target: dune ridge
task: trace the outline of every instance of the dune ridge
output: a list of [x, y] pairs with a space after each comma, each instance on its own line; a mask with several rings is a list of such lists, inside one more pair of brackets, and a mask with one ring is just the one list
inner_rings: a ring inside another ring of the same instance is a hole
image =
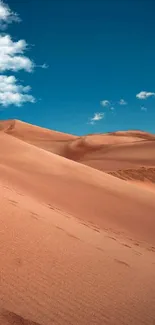
[[75, 136], [69, 134], [65, 134], [60, 132], [54, 131], [36, 126], [32, 125], [28, 123], [17, 120], [8, 120], [0, 122], [0, 131], [7, 134], [24, 141], [28, 143], [32, 144], [46, 150], [50, 151], [55, 152], [58, 154], [62, 151], [62, 148], [66, 142], [68, 142], [67, 143], [76, 138]]
[[[141, 170], [142, 167], [148, 168], [155, 167], [155, 135], [140, 131], [121, 131], [104, 134], [97, 134], [80, 137], [75, 136], [53, 131], [35, 126], [16, 120], [0, 121], [0, 130], [10, 135], [41, 148], [67, 158], [81, 163], [102, 171], [113, 173], [115, 171], [119, 172], [115, 174], [119, 177], [120, 173], [119, 171], [127, 170], [131, 169], [131, 170], [135, 169], [137, 174], [139, 168], [139, 179], [142, 179]], [[130, 177], [134, 175], [136, 173], [131, 173]]]

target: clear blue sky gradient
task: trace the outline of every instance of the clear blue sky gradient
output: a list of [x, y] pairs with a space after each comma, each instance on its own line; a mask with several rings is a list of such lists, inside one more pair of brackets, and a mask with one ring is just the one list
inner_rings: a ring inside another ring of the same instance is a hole
[[[61, 131], [81, 135], [86, 133], [103, 132], [118, 130], [138, 129], [155, 132], [155, 97], [144, 100], [136, 100], [136, 94], [143, 90], [150, 92], [155, 92], [155, 0], [8, 0], [7, 2], [11, 9], [19, 14], [22, 20], [21, 24], [11, 24], [7, 30], [16, 40], [23, 38], [30, 44], [27, 55], [38, 64], [46, 63], [50, 66], [46, 70], [37, 68], [34, 73], [18, 72], [17, 76], [24, 84], [32, 86], [32, 94], [38, 99], [35, 104], [28, 103], [21, 107], [10, 106], [4, 109], [0, 108], [0, 119], [17, 118], [34, 124]], [[87, 122], [97, 112], [105, 112], [105, 118], [91, 125]], [[113, 101], [115, 109], [113, 112], [109, 109], [101, 106], [99, 101], [107, 99]], [[128, 106], [121, 106], [117, 103], [120, 98], [124, 98], [128, 102]], [[141, 110], [141, 106], [147, 107], [147, 112]]]

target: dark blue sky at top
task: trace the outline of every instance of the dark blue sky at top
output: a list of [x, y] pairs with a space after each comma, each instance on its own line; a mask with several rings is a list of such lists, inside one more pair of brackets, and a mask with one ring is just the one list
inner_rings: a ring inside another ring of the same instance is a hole
[[[36, 68], [34, 73], [19, 72], [15, 74], [23, 83], [32, 87], [32, 93], [37, 100], [35, 104], [28, 103], [20, 107], [11, 106], [0, 111], [0, 119], [17, 118], [38, 125], [65, 132], [77, 134], [83, 134], [97, 132], [104, 132], [116, 130], [139, 129], [155, 132], [155, 98], [150, 98], [144, 101], [136, 99], [136, 94], [143, 90], [150, 92], [155, 92], [155, 0], [9, 0], [5, 1], [12, 10], [18, 13], [22, 20], [20, 24], [11, 24], [6, 31], [16, 40], [23, 38], [29, 43], [29, 49], [26, 54], [38, 64], [46, 63], [50, 66], [46, 69]], [[97, 112], [105, 112], [105, 118], [91, 126], [87, 121]], [[101, 106], [99, 101], [107, 99], [113, 101], [115, 109], [113, 112], [107, 108]], [[128, 102], [128, 106], [121, 106], [117, 103], [120, 98], [124, 98]], [[147, 112], [141, 111], [141, 106], [147, 107]]]

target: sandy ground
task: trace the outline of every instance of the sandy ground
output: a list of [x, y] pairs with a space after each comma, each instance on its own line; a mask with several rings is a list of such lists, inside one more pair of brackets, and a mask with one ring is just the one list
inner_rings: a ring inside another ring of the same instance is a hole
[[141, 187], [143, 187], [150, 191], [151, 191], [155, 192], [155, 184], [150, 181], [142, 181], [144, 182], [140, 181], [136, 181], [134, 180], [130, 181], [128, 180], [129, 183], [135, 184]]
[[[74, 136], [65, 135], [51, 131], [38, 128], [35, 135], [35, 128], [29, 126], [34, 132], [26, 131], [28, 125], [17, 121], [17, 131], [14, 124], [9, 121], [1, 126], [0, 139], [1, 146], [0, 155], [0, 325], [56, 325], [80, 325], [92, 324], [123, 325], [155, 325], [155, 319], [155, 192], [146, 186], [144, 187], [129, 182], [125, 171], [125, 180], [63, 157], [56, 154], [44, 147], [39, 146], [39, 136], [46, 143], [43, 133], [48, 134], [48, 148], [52, 141], [56, 142], [56, 133], [60, 141], [69, 141], [70, 145], [78, 141]], [[132, 145], [129, 140], [120, 144], [117, 139], [115, 145], [122, 148], [113, 150], [110, 154], [123, 159], [122, 145], [128, 157], [131, 157], [131, 146], [138, 146], [142, 143], [145, 150], [140, 147], [139, 159], [149, 160], [154, 159], [154, 143], [151, 137], [147, 133], [148, 140], [140, 137], [138, 141], [133, 139], [138, 137], [129, 132], [132, 136]], [[123, 139], [125, 133], [116, 135], [106, 135], [115, 137]], [[137, 159], [137, 151], [133, 148], [133, 161]], [[55, 139], [50, 141], [51, 133]], [[37, 143], [32, 143], [37, 136]]]

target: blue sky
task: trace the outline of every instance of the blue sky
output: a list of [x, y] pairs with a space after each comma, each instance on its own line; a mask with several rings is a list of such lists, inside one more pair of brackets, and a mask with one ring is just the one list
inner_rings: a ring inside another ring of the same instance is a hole
[[[31, 91], [18, 87], [18, 92], [29, 93], [21, 97], [23, 101], [22, 106], [16, 106], [17, 102], [4, 102], [4, 93], [0, 108], [0, 119], [17, 118], [35, 124], [68, 133], [81, 134], [119, 130], [138, 129], [155, 132], [155, 24], [155, 0], [21, 0], [9, 0], [5, 2], [11, 10], [19, 15], [21, 22], [7, 20], [1, 30], [1, 38], [9, 34], [13, 43], [22, 39], [28, 43], [27, 50], [17, 55], [29, 57], [33, 66], [29, 67], [30, 72], [24, 65], [15, 71], [14, 68], [1, 67], [1, 75], [5, 76], [5, 84], [7, 76], [14, 76], [17, 80], [10, 83], [20, 83], [23, 87], [28, 85], [32, 88]], [[49, 65], [45, 70], [43, 64]], [[26, 60], [24, 64], [31, 64]]]

